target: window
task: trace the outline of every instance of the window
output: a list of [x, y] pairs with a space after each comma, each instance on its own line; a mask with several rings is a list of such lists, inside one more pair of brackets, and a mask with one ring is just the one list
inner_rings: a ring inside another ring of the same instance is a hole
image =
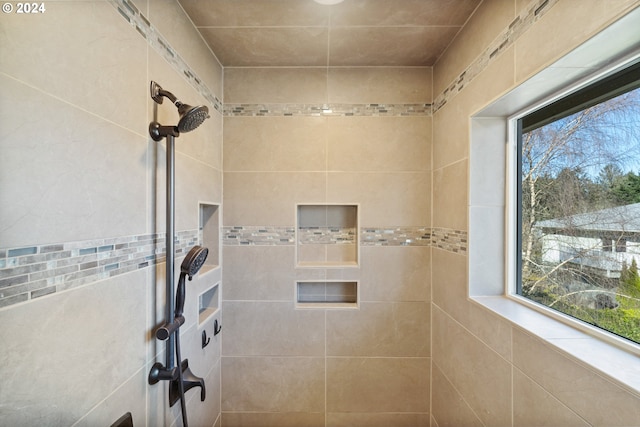
[[628, 67], [526, 115], [517, 120], [518, 155], [517, 250], [517, 294], [640, 344], [640, 274], [637, 267], [640, 262], [640, 62]]

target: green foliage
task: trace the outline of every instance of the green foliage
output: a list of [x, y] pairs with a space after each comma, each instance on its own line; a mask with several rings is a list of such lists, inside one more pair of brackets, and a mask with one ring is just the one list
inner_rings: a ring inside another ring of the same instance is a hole
[[617, 180], [611, 188], [611, 194], [615, 203], [622, 205], [638, 203], [640, 202], [640, 177], [633, 172], [629, 172]]

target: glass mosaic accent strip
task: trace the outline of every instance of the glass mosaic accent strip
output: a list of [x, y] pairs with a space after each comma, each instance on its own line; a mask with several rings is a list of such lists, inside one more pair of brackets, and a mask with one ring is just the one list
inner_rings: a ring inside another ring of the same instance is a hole
[[300, 244], [355, 244], [357, 235], [355, 228], [315, 227], [303, 227], [298, 229], [298, 239]]
[[[0, 250], [0, 308], [35, 299], [42, 296], [88, 284], [93, 282], [151, 266], [166, 260], [165, 233], [121, 237], [26, 247], [4, 249]], [[201, 236], [198, 230], [189, 230], [176, 233], [175, 250], [177, 257], [193, 246], [199, 244]]]
[[431, 245], [431, 229], [427, 227], [394, 227], [392, 228], [363, 228], [361, 231], [361, 244], [364, 246], [427, 246]]
[[[467, 232], [442, 228], [416, 227], [369, 227], [360, 229], [360, 243], [364, 246], [431, 246], [458, 253], [467, 253]], [[256, 246], [295, 245], [295, 227], [247, 226], [223, 226], [222, 245], [229, 246], [252, 245]], [[355, 242], [356, 234], [354, 229], [340, 229], [315, 227], [299, 230], [298, 237], [302, 244], [351, 244]]]
[[290, 116], [403, 116], [431, 116], [431, 104], [224, 104], [224, 116], [267, 116], [271, 117]]
[[433, 228], [431, 232], [432, 236], [431, 241], [432, 247], [436, 247], [445, 250], [456, 253], [467, 253], [468, 243], [467, 231], [456, 230], [441, 228]]
[[221, 101], [204, 83], [177, 52], [162, 35], [130, 0], [109, 0], [110, 2], [130, 25], [135, 28], [138, 33], [147, 40], [148, 44], [160, 55], [171, 64], [176, 71], [184, 75], [187, 80], [218, 112], [222, 113], [223, 109]]
[[489, 46], [478, 58], [474, 61], [439, 95], [435, 99], [433, 103], [433, 114], [441, 108], [452, 98], [457, 94], [472, 80], [478, 75], [501, 53], [508, 48], [526, 31], [555, 4], [559, 0], [540, 0], [534, 2], [517, 17], [509, 25]]
[[256, 226], [227, 226], [222, 228], [222, 236], [223, 244], [228, 246], [249, 245], [269, 246], [278, 245], [295, 245], [295, 227], [278, 227]]

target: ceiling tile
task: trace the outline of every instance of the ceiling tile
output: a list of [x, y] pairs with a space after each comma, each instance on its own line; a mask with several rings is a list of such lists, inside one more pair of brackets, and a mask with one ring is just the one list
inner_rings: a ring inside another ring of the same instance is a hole
[[180, 2], [197, 27], [235, 27], [290, 26], [300, 27], [313, 26], [327, 26], [330, 9], [311, 0], [180, 0]]
[[449, 45], [483, 0], [345, 0], [341, 3], [329, 6], [321, 5], [312, 0], [178, 0], [223, 66], [245, 67], [272, 66], [431, 66]]
[[392, 1], [386, 0], [347, 0], [331, 8], [331, 26], [419, 26], [442, 25], [448, 26], [455, 25], [462, 26], [481, 1], [482, 0], [396, 0]]
[[330, 37], [329, 60], [329, 66], [432, 66], [440, 54], [441, 54], [458, 31], [459, 27], [344, 27], [331, 29]]
[[321, 28], [305, 27], [307, 28], [200, 28], [202, 35], [213, 51], [224, 66], [327, 66], [327, 43], [328, 33], [327, 29]]

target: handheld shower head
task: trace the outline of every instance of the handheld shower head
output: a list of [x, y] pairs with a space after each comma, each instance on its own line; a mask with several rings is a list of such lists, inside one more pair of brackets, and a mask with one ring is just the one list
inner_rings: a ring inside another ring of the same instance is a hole
[[187, 254], [181, 265], [181, 272], [176, 293], [175, 318], [178, 319], [183, 315], [186, 291], [185, 280], [186, 276], [188, 276], [190, 281], [194, 275], [198, 272], [204, 263], [208, 255], [208, 249], [200, 246], [194, 246]]
[[188, 253], [183, 261], [181, 265], [181, 273], [184, 273], [188, 275], [190, 280], [201, 268], [205, 261], [208, 255], [208, 249], [204, 247], [200, 246], [194, 246]]

